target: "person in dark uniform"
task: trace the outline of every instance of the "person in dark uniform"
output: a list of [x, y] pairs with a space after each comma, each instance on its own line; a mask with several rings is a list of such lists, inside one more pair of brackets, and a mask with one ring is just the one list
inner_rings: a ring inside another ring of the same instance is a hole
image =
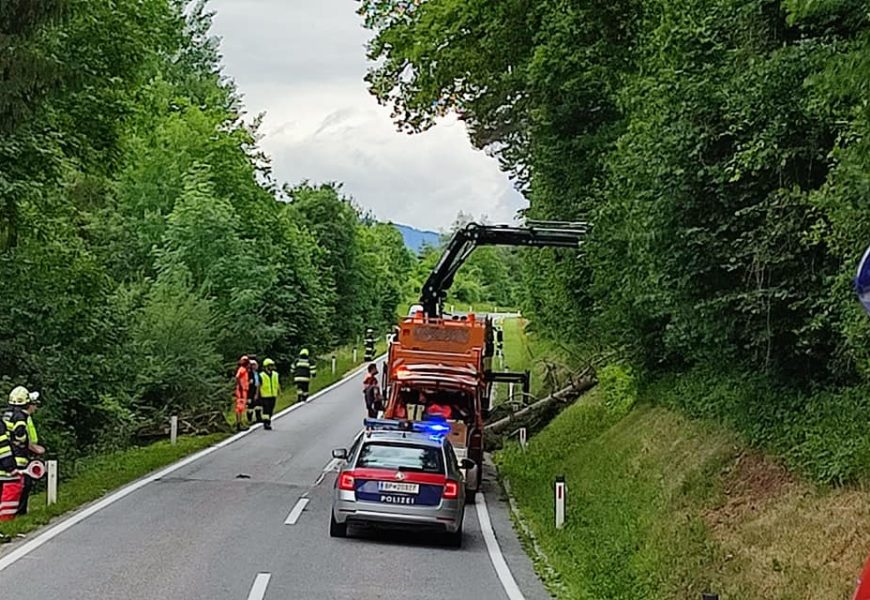
[[249, 375], [248, 396], [246, 416], [249, 425], [262, 422], [262, 408], [260, 400], [260, 375], [258, 362], [252, 357], [249, 362]]
[[309, 351], [304, 348], [299, 352], [299, 355], [294, 366], [294, 382], [297, 388], [297, 402], [306, 402], [308, 399], [310, 383], [313, 375], [312, 370], [312, 365], [309, 359]]
[[368, 366], [367, 374], [363, 383], [363, 388], [364, 396], [368, 418], [376, 418], [379, 412], [382, 408], [381, 394], [378, 382], [378, 368], [376, 364], [372, 363]]
[[374, 335], [373, 329], [369, 328], [366, 331], [364, 342], [364, 361], [369, 362], [373, 361], [375, 356], [375, 349], [376, 341]]

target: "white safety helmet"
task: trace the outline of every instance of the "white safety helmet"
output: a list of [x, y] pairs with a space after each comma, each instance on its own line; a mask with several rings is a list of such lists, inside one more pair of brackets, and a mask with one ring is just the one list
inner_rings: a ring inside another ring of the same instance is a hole
[[17, 386], [10, 392], [8, 402], [10, 405], [21, 406], [25, 406], [32, 401], [29, 391], [23, 386]]

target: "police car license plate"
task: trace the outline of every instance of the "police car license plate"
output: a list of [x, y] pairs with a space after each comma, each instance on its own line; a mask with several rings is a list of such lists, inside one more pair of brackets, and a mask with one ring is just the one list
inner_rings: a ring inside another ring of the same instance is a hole
[[380, 481], [379, 484], [379, 492], [385, 492], [415, 494], [419, 494], [419, 485], [417, 484], [396, 482]]

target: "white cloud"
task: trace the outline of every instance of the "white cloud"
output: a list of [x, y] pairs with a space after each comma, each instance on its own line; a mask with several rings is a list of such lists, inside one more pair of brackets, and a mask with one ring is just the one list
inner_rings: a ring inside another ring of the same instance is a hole
[[250, 113], [266, 112], [261, 145], [272, 156], [275, 176], [292, 183], [307, 179], [314, 182], [339, 181], [361, 207], [372, 210], [378, 217], [433, 230], [449, 226], [460, 209], [475, 215], [487, 214], [492, 221], [510, 221], [526, 201], [514, 191], [506, 176], [499, 171], [496, 161], [471, 147], [463, 124], [450, 118], [427, 132], [412, 136], [397, 132], [386, 110], [367, 92], [363, 79], [367, 67], [363, 46], [369, 34], [361, 26], [352, 0], [217, 0], [210, 5], [216, 12], [214, 31], [221, 36], [226, 73], [235, 79]]

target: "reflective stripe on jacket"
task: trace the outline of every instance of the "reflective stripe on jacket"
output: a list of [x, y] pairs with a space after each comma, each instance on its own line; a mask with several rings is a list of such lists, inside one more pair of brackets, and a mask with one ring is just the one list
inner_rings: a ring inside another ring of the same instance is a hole
[[307, 358], [300, 358], [296, 362], [294, 368], [294, 382], [306, 382], [310, 381], [312, 374], [312, 368], [311, 364]]
[[27, 420], [29, 416], [22, 408], [15, 406], [9, 406], [4, 412], [2, 417], [15, 460], [15, 466], [18, 468], [26, 468], [29, 462], [29, 446]]
[[4, 421], [0, 419], [0, 481], [8, 478], [16, 467], [15, 457], [14, 459], [13, 451]]
[[280, 389], [278, 371], [272, 371], [272, 373], [263, 372], [261, 375], [261, 382], [260, 393], [261, 397], [272, 398], [277, 397]]

